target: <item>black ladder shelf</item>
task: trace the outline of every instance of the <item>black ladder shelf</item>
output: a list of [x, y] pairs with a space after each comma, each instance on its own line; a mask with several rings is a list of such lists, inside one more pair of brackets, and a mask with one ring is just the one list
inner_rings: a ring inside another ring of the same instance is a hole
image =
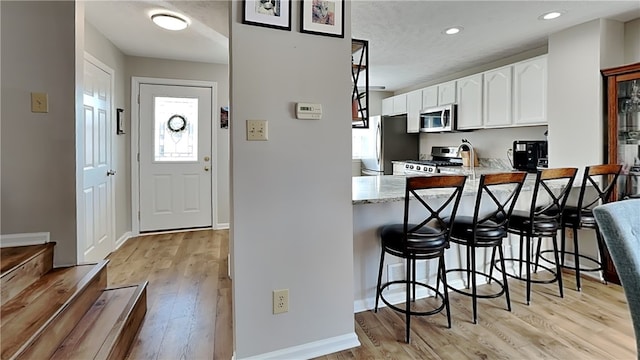
[[368, 91], [369, 93], [368, 58], [368, 40], [352, 39], [352, 84], [353, 88], [352, 95], [352, 128], [369, 128], [369, 116], [368, 112], [369, 102]]

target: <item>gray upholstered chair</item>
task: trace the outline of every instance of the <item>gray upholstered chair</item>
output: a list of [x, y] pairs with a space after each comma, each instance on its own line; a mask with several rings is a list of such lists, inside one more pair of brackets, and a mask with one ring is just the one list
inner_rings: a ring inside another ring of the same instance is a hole
[[640, 200], [624, 200], [598, 206], [593, 209], [593, 213], [606, 244], [625, 292], [630, 310], [635, 332], [638, 359], [640, 360]]

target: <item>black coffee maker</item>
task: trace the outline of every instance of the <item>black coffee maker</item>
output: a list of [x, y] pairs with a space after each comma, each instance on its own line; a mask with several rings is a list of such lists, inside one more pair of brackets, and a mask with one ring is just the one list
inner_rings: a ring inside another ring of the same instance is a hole
[[538, 168], [546, 168], [548, 164], [547, 155], [548, 155], [547, 148], [547, 141], [531, 140], [517, 140], [513, 142], [513, 165], [516, 170], [531, 172], [536, 172]]

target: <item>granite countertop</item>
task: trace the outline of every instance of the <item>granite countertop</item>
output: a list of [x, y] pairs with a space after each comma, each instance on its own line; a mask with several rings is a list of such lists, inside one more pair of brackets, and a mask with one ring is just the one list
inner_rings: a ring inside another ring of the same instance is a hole
[[[384, 175], [382, 176], [361, 176], [352, 178], [352, 200], [354, 205], [363, 204], [384, 203], [404, 200], [406, 180], [406, 176], [400, 175]], [[469, 178], [466, 182], [463, 195], [475, 196], [478, 189], [479, 178], [481, 174], [504, 172], [504, 169], [491, 168], [485, 167], [486, 168], [476, 167], [476, 180]], [[532, 190], [535, 183], [535, 178], [536, 174], [528, 174], [522, 190]], [[446, 190], [425, 190], [429, 195], [434, 197], [445, 196], [449, 192]], [[458, 166], [459, 171], [470, 171], [470, 169], [460, 169]]]

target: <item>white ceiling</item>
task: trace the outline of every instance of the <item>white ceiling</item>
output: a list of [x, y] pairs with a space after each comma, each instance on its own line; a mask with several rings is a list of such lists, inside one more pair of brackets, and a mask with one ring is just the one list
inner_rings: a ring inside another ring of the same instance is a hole
[[[539, 1], [523, 0], [501, 1], [481, 1], [352, 0], [352, 38], [369, 40], [370, 86], [384, 86], [391, 91], [435, 80], [466, 69], [488, 63], [546, 45], [548, 36], [563, 29], [599, 18], [606, 18], [626, 22], [640, 17], [640, 0], [612, 1]], [[127, 55], [205, 62], [228, 63], [228, 1], [197, 1], [185, 0], [180, 1], [89, 1], [85, 3], [86, 19]], [[183, 13], [191, 19], [191, 26], [185, 31], [173, 32], [157, 28], [149, 19], [149, 13], [162, 8]], [[552, 10], [565, 10], [565, 16], [549, 21], [538, 21], [539, 15]], [[455, 25], [464, 27], [463, 32], [453, 36], [444, 36], [442, 30]], [[297, 31], [297, 20], [293, 18], [292, 31]], [[283, 31], [266, 28], [265, 31]]]

